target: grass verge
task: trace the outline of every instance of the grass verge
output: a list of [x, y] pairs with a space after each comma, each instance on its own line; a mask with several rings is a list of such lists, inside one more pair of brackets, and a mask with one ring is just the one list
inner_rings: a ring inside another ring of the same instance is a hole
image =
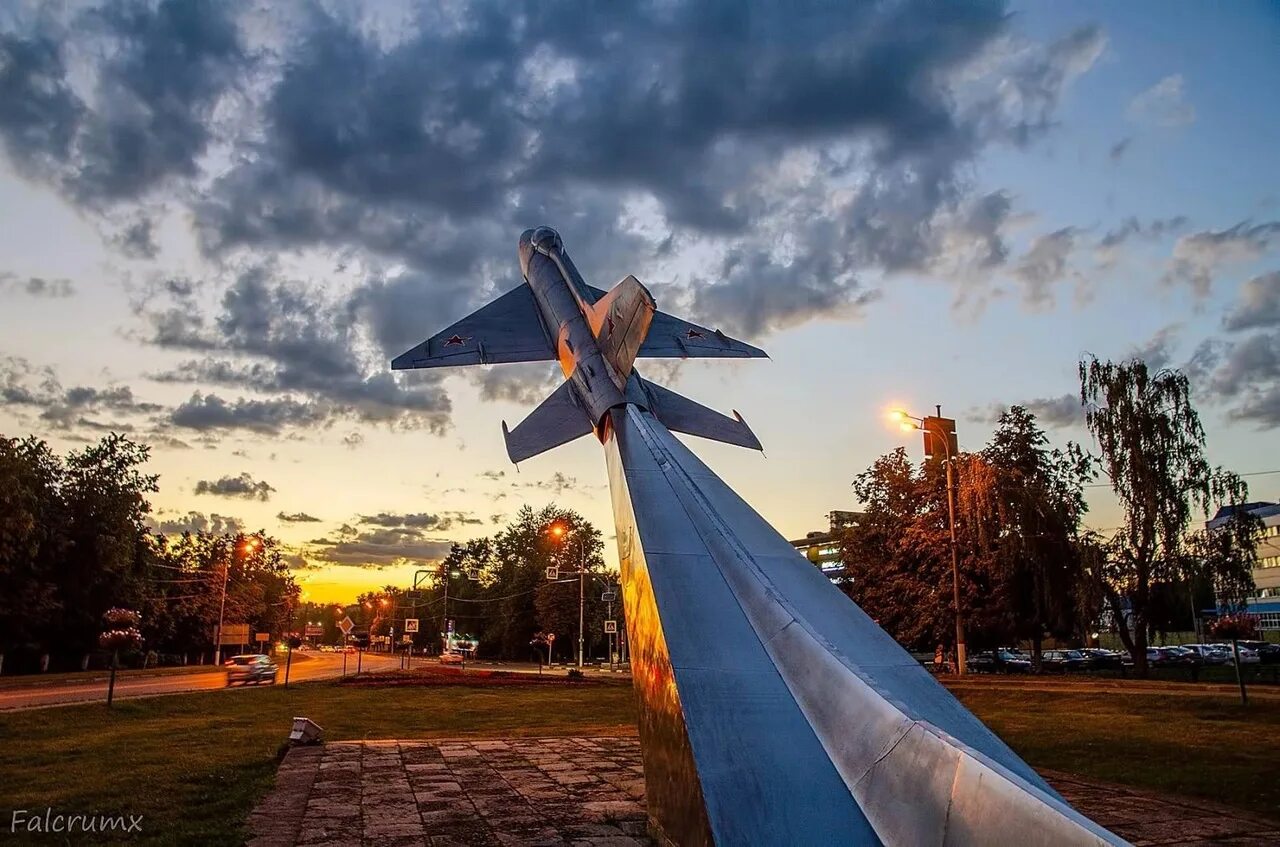
[[[321, 725], [328, 740], [431, 737], [602, 734], [634, 730], [636, 715], [629, 683], [602, 680], [590, 685], [368, 687], [327, 682], [229, 692], [198, 693], [118, 702], [112, 711], [99, 704], [0, 714], [0, 821], [7, 821], [13, 809], [144, 814], [143, 844], [240, 844], [246, 815], [273, 780], [277, 752], [294, 715], [306, 715]], [[1243, 710], [1230, 696], [1193, 696], [1110, 687], [1100, 690], [1018, 690], [995, 682], [957, 685], [956, 695], [1034, 766], [1059, 770], [1096, 780], [1202, 797], [1274, 817], [1280, 802], [1274, 763], [1280, 759], [1280, 701], [1260, 701]]]
[[1273, 699], [1251, 701], [1246, 709], [1230, 692], [1215, 696], [1127, 691], [1122, 687], [1079, 691], [1020, 689], [995, 683], [974, 685], [967, 683], [955, 686], [953, 693], [1034, 767], [1058, 770], [1101, 781], [1207, 799], [1275, 818], [1280, 807], [1280, 782], [1276, 778], [1280, 749], [1280, 703]]
[[306, 715], [324, 727], [326, 739], [598, 734], [632, 730], [635, 724], [634, 699], [629, 685], [469, 687], [373, 689], [324, 682], [244, 691], [200, 693], [122, 701], [109, 711], [103, 703], [0, 715], [0, 820], [7, 825], [14, 809], [76, 813], [143, 814], [144, 835], [129, 837], [132, 844], [242, 844], [244, 818], [273, 781], [277, 753], [295, 715]]

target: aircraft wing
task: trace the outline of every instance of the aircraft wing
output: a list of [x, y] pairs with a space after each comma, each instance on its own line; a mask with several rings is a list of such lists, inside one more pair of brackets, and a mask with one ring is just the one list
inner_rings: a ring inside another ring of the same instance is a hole
[[[720, 331], [701, 326], [661, 311], [655, 311], [646, 337], [639, 350], [638, 357], [649, 358], [767, 358], [768, 354], [761, 349], [730, 337]], [[607, 294], [603, 290], [590, 287], [597, 301]]]
[[392, 370], [446, 367], [466, 365], [554, 360], [556, 356], [544, 330], [532, 293], [527, 283], [522, 284], [392, 360]]
[[713, 357], [747, 358], [768, 357], [764, 351], [747, 343], [731, 338], [720, 331], [700, 326], [660, 311], [654, 314], [647, 336], [638, 353], [638, 357], [657, 358], [680, 358]]

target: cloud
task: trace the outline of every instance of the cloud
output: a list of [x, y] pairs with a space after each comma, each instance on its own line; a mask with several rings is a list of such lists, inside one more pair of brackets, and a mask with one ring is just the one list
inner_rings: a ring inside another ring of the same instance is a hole
[[1280, 220], [1255, 224], [1243, 221], [1227, 229], [1217, 231], [1207, 230], [1182, 236], [1175, 244], [1170, 262], [1162, 280], [1168, 284], [1180, 283], [1187, 284], [1198, 296], [1208, 296], [1215, 276], [1222, 266], [1255, 260], [1267, 253], [1280, 237]]
[[550, 478], [529, 482], [512, 482], [511, 487], [518, 488], [552, 491], [558, 496], [567, 491], [575, 490], [579, 485], [577, 479], [556, 471]]
[[1168, 367], [1172, 360], [1172, 349], [1176, 342], [1182, 325], [1173, 324], [1160, 329], [1145, 343], [1134, 348], [1127, 358], [1142, 360], [1152, 372]]
[[1237, 303], [1224, 318], [1223, 324], [1225, 329], [1232, 332], [1237, 332], [1249, 329], [1267, 328], [1280, 326], [1280, 271], [1273, 271], [1252, 278], [1243, 285]]
[[1211, 399], [1225, 406], [1228, 419], [1253, 423], [1261, 429], [1280, 426], [1280, 328], [1251, 334], [1240, 340], [1209, 339], [1201, 344], [1186, 369], [1190, 377], [1203, 387]]
[[71, 297], [75, 292], [75, 286], [70, 280], [63, 278], [48, 279], [43, 277], [33, 276], [20, 278], [16, 275], [8, 272], [0, 272], [0, 289], [5, 289], [26, 294], [30, 296], [54, 299]]
[[244, 472], [235, 477], [225, 476], [215, 481], [205, 480], [198, 480], [193, 490], [195, 494], [200, 495], [205, 494], [226, 497], [234, 497], [267, 501], [276, 489], [263, 480], [255, 481], [249, 473]]
[[[190, 282], [168, 280], [138, 308], [150, 327], [149, 342], [159, 347], [211, 354], [155, 376], [160, 381], [212, 384], [286, 396], [267, 401], [236, 401], [243, 409], [223, 426], [242, 426], [237, 420], [255, 414], [266, 415], [269, 422], [258, 429], [275, 432], [282, 426], [327, 423], [340, 418], [408, 427], [425, 426], [438, 430], [446, 424], [450, 403], [437, 375], [392, 375], [384, 357], [369, 355], [362, 339], [362, 327], [353, 319], [354, 304], [346, 307], [327, 298], [320, 290], [295, 281], [279, 279], [268, 265], [254, 265], [240, 272], [222, 294], [220, 308], [213, 317], [205, 315], [194, 300]], [[216, 409], [206, 411], [224, 413], [226, 404], [214, 397]]]
[[205, 432], [240, 429], [265, 434], [276, 434], [286, 427], [302, 427], [326, 423], [330, 416], [330, 410], [321, 404], [302, 402], [289, 398], [266, 400], [249, 400], [241, 398], [230, 402], [217, 395], [195, 392], [192, 397], [172, 410], [168, 419], [173, 426]]
[[290, 513], [281, 512], [277, 514], [277, 519], [282, 522], [289, 523], [309, 523], [320, 522], [320, 519], [304, 512]]
[[1196, 116], [1195, 108], [1185, 100], [1184, 80], [1181, 74], [1174, 74], [1164, 78], [1150, 88], [1137, 95], [1131, 100], [1126, 112], [1128, 119], [1135, 123], [1159, 127], [1172, 127], [1185, 126], [1194, 123]]
[[1013, 269], [1013, 275], [1025, 284], [1024, 301], [1034, 308], [1044, 308], [1052, 305], [1054, 300], [1052, 286], [1067, 275], [1069, 258], [1075, 246], [1078, 231], [1073, 227], [1065, 227], [1035, 239]]
[[[1057, 397], [1037, 398], [1019, 404], [1033, 415], [1041, 425], [1049, 429], [1070, 427], [1084, 422], [1084, 409], [1077, 394], [1065, 394]], [[973, 420], [993, 424], [997, 422], [1002, 414], [1008, 410], [1009, 406], [1001, 403], [995, 403], [983, 409], [975, 409], [970, 411], [968, 416]]]
[[312, 558], [328, 563], [358, 567], [380, 568], [413, 562], [423, 564], [440, 561], [448, 554], [452, 546], [452, 541], [430, 538], [421, 529], [409, 527], [378, 527], [362, 530], [345, 524], [336, 534], [312, 540], [307, 547]]
[[[0, 137], [9, 156], [90, 209], [136, 199], [168, 181], [196, 178], [200, 161], [214, 140], [214, 110], [252, 64], [241, 43], [232, 5], [208, 0], [163, 0], [159, 3], [121, 2], [81, 12], [57, 26], [44, 19], [32, 33], [0, 33], [0, 103]], [[76, 93], [63, 51], [73, 44], [95, 60], [90, 91]]]
[[559, 366], [554, 364], [530, 363], [504, 366], [500, 368], [487, 368], [469, 371], [468, 376], [480, 389], [480, 399], [491, 401], [506, 401], [521, 405], [537, 405], [564, 379]]
[[225, 516], [214, 513], [208, 514], [196, 511], [189, 511], [184, 514], [176, 514], [172, 517], [157, 517], [151, 520], [152, 528], [161, 534], [174, 535], [186, 532], [209, 532], [215, 534], [236, 534], [246, 530], [243, 521], [238, 518]]
[[453, 511], [436, 514], [424, 513], [397, 514], [384, 512], [373, 515], [362, 515], [359, 519], [359, 524], [391, 528], [404, 528], [418, 530], [442, 531], [450, 529], [456, 525], [472, 525], [481, 523], [481, 520], [465, 512]]
[[[277, 404], [286, 396], [333, 420], [446, 429], [452, 409], [436, 375], [390, 376], [385, 361], [519, 280], [514, 269], [515, 235], [535, 221], [559, 224], [586, 278], [601, 281], [636, 271], [661, 290], [662, 306], [738, 334], [760, 336], [815, 319], [857, 317], [875, 304], [887, 275], [928, 275], [964, 284], [1008, 262], [1003, 230], [1011, 215], [1009, 195], [973, 189], [975, 164], [992, 148], [1028, 146], [1053, 130], [1063, 98], [1106, 50], [1106, 32], [1086, 25], [1045, 43], [1014, 36], [1005, 2], [757, 3], [728, 17], [719, 6], [687, 0], [613, 8], [523, 11], [490, 0], [420, 5], [390, 28], [381, 14], [357, 5], [263, 6], [166, 0], [80, 11], [58, 8], [0, 41], [0, 144], [20, 172], [55, 186], [88, 214], [110, 217], [112, 243], [130, 255], [154, 258], [156, 209], [187, 214], [204, 255], [239, 278], [202, 280], [197, 288], [225, 293], [216, 311], [181, 281], [138, 310], [152, 344], [197, 355], [169, 377], [270, 395]], [[281, 280], [257, 256], [293, 251], [359, 265], [362, 279], [346, 289]], [[493, 377], [481, 379], [482, 393], [526, 402], [537, 388], [537, 377]]]
[[1134, 216], [1130, 216], [1121, 221], [1119, 225], [1109, 230], [1094, 244], [1094, 259], [1100, 267], [1111, 267], [1118, 263], [1123, 254], [1123, 247], [1134, 240], [1155, 241], [1166, 237], [1185, 227], [1189, 222], [1187, 217], [1179, 215], [1166, 218], [1158, 218], [1143, 222]]
[[127, 422], [102, 423], [91, 419], [87, 415], [111, 413], [128, 417], [146, 415], [160, 411], [161, 406], [139, 400], [128, 385], [88, 386], [64, 387], [53, 369], [34, 367], [24, 359], [13, 357], [0, 357], [0, 400], [9, 405], [40, 408], [39, 420], [46, 424], [63, 430], [81, 427], [97, 431], [130, 431], [134, 426]]

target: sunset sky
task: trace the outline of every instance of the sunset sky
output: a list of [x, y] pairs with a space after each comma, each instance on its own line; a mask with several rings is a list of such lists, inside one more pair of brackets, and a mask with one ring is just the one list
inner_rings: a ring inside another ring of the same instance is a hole
[[[586, 438], [512, 468], [505, 458], [500, 421], [514, 425], [559, 383], [555, 364], [391, 374], [388, 360], [520, 281], [515, 242], [525, 227], [554, 225], [589, 282], [604, 289], [631, 272], [653, 291], [660, 307], [765, 347], [770, 361], [641, 362], [641, 373], [717, 410], [739, 409], [766, 447], [764, 455], [690, 438], [691, 446], [787, 537], [822, 528], [828, 510], [853, 508], [850, 479], [906, 437], [884, 424], [889, 406], [958, 417], [961, 447], [981, 448], [1001, 407], [1020, 402], [1039, 415], [1057, 444], [1085, 440], [1075, 372], [1080, 356], [1141, 357], [1189, 373], [1215, 462], [1247, 475], [1255, 499], [1280, 499], [1280, 381], [1280, 13], [1274, 3], [822, 4], [667, 2], [646, 4], [498, 3], [211, 2], [3, 4], [0, 28], [0, 433], [38, 435], [65, 451], [116, 429], [152, 445], [158, 526], [265, 529], [291, 545], [308, 600], [339, 600], [384, 583], [403, 583], [457, 540], [493, 532], [523, 504], [574, 507], [613, 535], [601, 447]], [[1090, 525], [1106, 530], [1119, 518], [1108, 490], [1090, 488]]]

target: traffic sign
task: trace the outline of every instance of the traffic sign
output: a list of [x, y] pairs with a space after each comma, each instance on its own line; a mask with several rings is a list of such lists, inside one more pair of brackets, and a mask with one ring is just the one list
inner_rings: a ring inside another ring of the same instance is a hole
[[559, 579], [559, 570], [557, 566], [552, 566], [547, 568], [546, 569], [546, 579], [554, 581]]
[[324, 636], [324, 627], [320, 624], [313, 624], [309, 623], [304, 626], [304, 635], [308, 637], [317, 636], [315, 637]]
[[607, 634], [613, 634], [617, 632], [617, 620], [604, 620], [604, 632]]
[[616, 601], [616, 592], [609, 590], [603, 592], [601, 596], [601, 601], [607, 603]]
[[404, 633], [417, 633], [419, 630], [419, 619], [405, 619], [404, 624]]
[[265, 643], [270, 641], [270, 633], [264, 632], [256, 632], [255, 635], [255, 642], [260, 643]]
[[343, 620], [339, 622], [338, 626], [345, 635], [350, 635], [355, 626], [354, 623], [348, 615]]

